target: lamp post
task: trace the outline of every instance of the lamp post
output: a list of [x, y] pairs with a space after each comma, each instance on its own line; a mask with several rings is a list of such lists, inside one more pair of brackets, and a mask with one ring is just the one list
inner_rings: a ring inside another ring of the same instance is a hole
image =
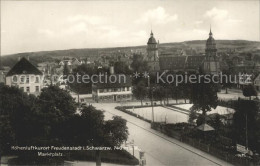
[[154, 87], [151, 88], [153, 89], [151, 89], [150, 84], [150, 78], [148, 75], [148, 87], [153, 91], [151, 91], [151, 98], [152, 96], [151, 100], [152, 112], [152, 121], [154, 124], [154, 110], [153, 97], [153, 93]]
[[152, 121], [154, 124], [154, 107], [153, 96], [153, 92], [154, 88], [153, 86], [151, 94], [152, 96]]
[[247, 124], [248, 126], [247, 119], [247, 112], [246, 114], [246, 118], [245, 116], [246, 120], [246, 148], [248, 151], [248, 128]]
[[134, 139], [133, 138], [131, 143], [132, 145], [133, 155], [134, 157], [134, 149], [135, 151], [134, 146]]

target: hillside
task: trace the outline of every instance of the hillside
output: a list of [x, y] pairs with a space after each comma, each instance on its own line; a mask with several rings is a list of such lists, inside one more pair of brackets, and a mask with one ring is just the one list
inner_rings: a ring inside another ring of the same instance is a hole
[[[46, 61], [59, 61], [62, 57], [66, 56], [80, 58], [87, 58], [92, 61], [97, 60], [101, 56], [116, 54], [120, 51], [121, 53], [130, 54], [133, 52], [141, 52], [146, 53], [146, 45], [141, 46], [124, 47], [104, 48], [91, 48], [79, 49], [61, 50], [47, 51], [35, 52], [21, 53], [3, 56], [2, 57], [2, 62], [4, 66], [13, 66], [17, 61], [18, 57], [24, 57], [29, 56], [31, 62], [35, 64]], [[217, 47], [219, 52], [225, 51], [229, 51], [231, 49], [236, 49], [237, 52], [260, 52], [260, 42], [253, 41], [237, 40], [216, 40]], [[166, 52], [171, 53], [176, 51], [176, 49], [191, 49], [196, 50], [197, 53], [203, 53], [205, 48], [205, 40], [193, 40], [195, 41], [190, 41], [170, 43], [163, 43], [159, 45], [159, 52], [162, 53]]]

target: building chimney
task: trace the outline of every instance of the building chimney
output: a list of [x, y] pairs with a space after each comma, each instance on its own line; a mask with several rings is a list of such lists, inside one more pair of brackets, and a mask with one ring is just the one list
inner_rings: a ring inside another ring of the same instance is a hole
[[111, 75], [115, 74], [114, 73], [114, 66], [110, 66], [109, 70]]
[[21, 60], [21, 56], [19, 56], [18, 59], [19, 62]]
[[29, 62], [30, 58], [29, 60], [29, 55], [27, 55], [27, 59]]

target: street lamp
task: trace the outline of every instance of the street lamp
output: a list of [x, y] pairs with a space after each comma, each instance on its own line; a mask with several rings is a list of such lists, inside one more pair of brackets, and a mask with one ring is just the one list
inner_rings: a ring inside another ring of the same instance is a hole
[[134, 146], [134, 139], [132, 139], [132, 143], [131, 141], [133, 152], [133, 157], [134, 155], [134, 149], [135, 151]]
[[[152, 121], [154, 124], [154, 110], [153, 97], [153, 93], [154, 87], [152, 87], [152, 89], [151, 93], [152, 97], [151, 101], [152, 103], [151, 102], [152, 110]], [[148, 75], [148, 86], [151, 90], [150, 85], [150, 78]]]

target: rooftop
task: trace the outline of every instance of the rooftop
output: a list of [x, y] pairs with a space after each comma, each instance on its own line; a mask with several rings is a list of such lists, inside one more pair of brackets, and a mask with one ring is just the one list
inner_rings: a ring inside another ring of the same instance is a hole
[[42, 75], [42, 72], [33, 65], [25, 58], [23, 57], [20, 61], [15, 64], [7, 74], [6, 76], [9, 76], [23, 74], [27, 74]]

